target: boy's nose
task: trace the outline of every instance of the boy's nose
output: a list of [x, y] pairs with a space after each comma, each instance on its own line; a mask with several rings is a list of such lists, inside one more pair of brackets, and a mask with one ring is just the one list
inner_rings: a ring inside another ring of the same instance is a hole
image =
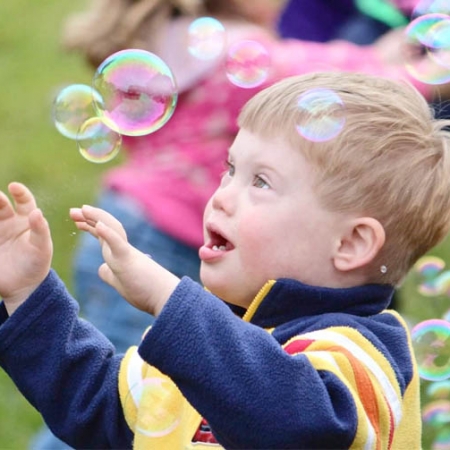
[[219, 187], [213, 195], [212, 200], [212, 205], [213, 209], [217, 210], [221, 210], [227, 214], [231, 214], [234, 210], [236, 205], [237, 195], [236, 191], [232, 187], [232, 182], [225, 187]]

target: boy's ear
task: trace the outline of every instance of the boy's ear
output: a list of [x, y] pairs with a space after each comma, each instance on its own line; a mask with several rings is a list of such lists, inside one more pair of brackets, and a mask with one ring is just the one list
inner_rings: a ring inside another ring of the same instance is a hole
[[346, 233], [342, 236], [337, 249], [334, 255], [334, 264], [336, 269], [342, 271], [348, 271], [363, 267], [369, 264], [374, 260], [385, 241], [385, 232], [383, 227], [379, 221], [370, 217], [361, 217], [351, 221]]

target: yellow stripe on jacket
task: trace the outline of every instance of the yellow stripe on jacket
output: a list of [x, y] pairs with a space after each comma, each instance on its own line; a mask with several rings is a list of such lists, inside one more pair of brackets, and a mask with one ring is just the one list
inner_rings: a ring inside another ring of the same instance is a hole
[[292, 337], [283, 347], [291, 355], [301, 353], [306, 356], [315, 369], [329, 371], [338, 377], [345, 385], [354, 399], [357, 411], [358, 426], [351, 449], [365, 449], [370, 450], [412, 448], [420, 443], [421, 423], [418, 406], [419, 398], [419, 388], [416, 374], [402, 397], [399, 385], [394, 371], [389, 362], [379, 350], [367, 339], [355, 329], [348, 327], [333, 327]]
[[121, 364], [119, 375], [119, 394], [127, 423], [134, 434], [133, 450], [164, 449], [209, 450], [213, 447], [217, 449], [223, 448], [218, 445], [191, 443], [192, 439], [200, 424], [201, 417], [185, 398], [171, 379], [143, 361], [137, 352], [137, 347], [132, 347], [127, 352]]

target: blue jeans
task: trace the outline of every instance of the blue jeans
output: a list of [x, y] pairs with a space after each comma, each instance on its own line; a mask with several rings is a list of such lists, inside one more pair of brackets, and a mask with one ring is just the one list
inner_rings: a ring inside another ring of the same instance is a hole
[[[116, 348], [117, 352], [122, 353], [132, 345], [138, 345], [145, 329], [155, 321], [152, 316], [136, 309], [127, 302], [112, 288], [101, 280], [98, 275], [98, 269], [103, 261], [99, 244], [96, 238], [87, 233], [82, 233], [74, 261], [74, 294], [80, 304], [80, 314], [92, 323], [109, 338]], [[140, 207], [132, 199], [112, 191], [104, 191], [98, 199], [98, 206], [114, 215], [124, 226], [130, 243], [143, 252], [150, 254], [154, 260], [179, 277], [186, 275], [198, 281], [200, 262], [197, 249], [184, 244], [156, 229], [143, 213]], [[33, 439], [30, 449], [35, 450], [57, 450], [70, 448], [52, 434], [48, 428], [44, 427]]]

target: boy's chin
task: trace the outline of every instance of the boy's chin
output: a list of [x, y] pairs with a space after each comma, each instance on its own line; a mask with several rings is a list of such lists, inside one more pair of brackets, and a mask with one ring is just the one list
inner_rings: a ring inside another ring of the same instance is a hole
[[220, 273], [213, 267], [209, 267], [202, 264], [200, 272], [200, 279], [205, 289], [222, 300], [230, 304], [247, 309], [259, 289], [253, 295], [249, 292], [244, 292], [243, 287], [239, 284], [230, 282], [230, 276], [226, 276], [224, 273]]
[[205, 289], [228, 304], [236, 306], [247, 309], [251, 302], [246, 299], [242, 298], [242, 296], [238, 294], [231, 292], [230, 289], [211, 286], [204, 284]]

